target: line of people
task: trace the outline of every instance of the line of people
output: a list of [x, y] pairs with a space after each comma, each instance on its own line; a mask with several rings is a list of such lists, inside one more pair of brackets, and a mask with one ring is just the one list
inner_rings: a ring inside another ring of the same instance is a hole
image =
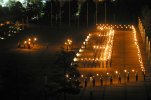
[[[95, 87], [96, 85], [96, 81], [95, 77], [91, 75], [89, 78], [90, 86]], [[105, 78], [101, 75], [99, 79], [100, 83], [100, 86], [103, 86], [104, 84]], [[88, 83], [88, 79], [86, 76], [84, 79], [84, 87], [87, 87]], [[111, 75], [107, 78], [109, 78], [110, 84], [111, 85], [113, 85], [113, 76]], [[118, 84], [121, 84], [122, 78], [121, 80], [121, 75], [119, 72], [118, 77]], [[131, 81], [130, 80], [130, 74], [128, 71], [126, 78], [127, 82]], [[136, 83], [138, 80], [138, 73], [136, 70], [135, 77]], [[145, 81], [145, 79], [146, 75], [144, 71], [142, 71], [143, 77]]]

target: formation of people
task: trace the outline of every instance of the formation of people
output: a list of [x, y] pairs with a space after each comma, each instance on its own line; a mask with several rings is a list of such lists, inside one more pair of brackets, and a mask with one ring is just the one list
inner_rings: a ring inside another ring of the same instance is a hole
[[[84, 87], [89, 87], [87, 86], [94, 87], [96, 86], [96, 80], [97, 82], [97, 86], [99, 82], [99, 86], [112, 85], [113, 85], [113, 80], [115, 85], [115, 82], [117, 82], [117, 84], [121, 84], [123, 79], [124, 80], [126, 81], [123, 81], [129, 83], [131, 78], [131, 81], [133, 77], [134, 79], [134, 77], [131, 76], [129, 72], [127, 72], [126, 77], [127, 78], [121, 77], [121, 75], [119, 72], [116, 78], [115, 76], [114, 79], [112, 74], [110, 75], [105, 76], [101, 75], [98, 77], [97, 75], [96, 77], [90, 74], [88, 77], [83, 77], [84, 81]], [[136, 70], [135, 74], [135, 81], [137, 82], [139, 78], [138, 73]], [[143, 79], [145, 81], [146, 74], [145, 71], [142, 71]]]

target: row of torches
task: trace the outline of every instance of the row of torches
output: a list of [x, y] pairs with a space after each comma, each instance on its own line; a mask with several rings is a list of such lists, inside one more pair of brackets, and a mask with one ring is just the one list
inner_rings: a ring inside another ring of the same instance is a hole
[[[111, 73], [107, 72], [106, 73], [107, 76], [111, 75], [111, 77], [114, 73], [120, 75], [119, 71], [117, 70], [115, 70], [115, 71]], [[100, 74], [98, 72], [95, 76], [94, 74], [93, 77], [98, 77], [99, 76], [103, 77], [104, 74]], [[127, 74], [129, 74], [131, 72], [125, 69], [122, 71], [125, 72]], [[87, 78], [87, 75], [85, 75], [81, 74], [81, 78]], [[131, 71], [133, 74], [134, 72], [139, 73], [133, 69]], [[144, 73], [145, 75], [145, 72]]]
[[132, 29], [132, 25], [119, 25], [105, 24], [97, 24], [97, 29], [102, 30], [104, 30], [104, 28], [107, 29], [112, 29], [110, 28], [117, 29]]
[[106, 45], [101, 46], [99, 45], [93, 45], [92, 47], [94, 50], [97, 49], [95, 50], [99, 49], [103, 49], [104, 53], [103, 52], [103, 56], [102, 58], [100, 54], [100, 57], [96, 58], [89, 58], [91, 57], [87, 58], [86, 57], [84, 58], [78, 58], [82, 55], [82, 51], [83, 53], [86, 48], [85, 45], [87, 44], [90, 39], [94, 34], [89, 33], [84, 42], [83, 43], [83, 44], [79, 50], [79, 51], [76, 55], [76, 56], [73, 60], [75, 61], [73, 62], [82, 61], [106, 61], [111, 59], [112, 47], [113, 45], [114, 31], [112, 28], [113, 27], [105, 27], [101, 26], [99, 27], [103, 27], [103, 31], [104, 31], [108, 32], [104, 35], [98, 34], [97, 32], [98, 36], [98, 37], [105, 36], [107, 36], [107, 41]]
[[[106, 46], [101, 46], [95, 45], [94, 44], [93, 49], [105, 49], [104, 56], [104, 58], [84, 58], [78, 59], [79, 56], [80, 58], [82, 51], [83, 53], [85, 48], [84, 46], [89, 40], [92, 36], [93, 34], [88, 33], [90, 34], [88, 35], [83, 43], [83, 44], [79, 50], [79, 52], [77, 53], [75, 58], [74, 59], [75, 62], [80, 61], [78, 60], [85, 61], [93, 61], [106, 60], [111, 58], [112, 47], [113, 43], [114, 30], [111, 29], [113, 28], [120, 28], [118, 27], [123, 28], [124, 28], [128, 29], [126, 28], [132, 29], [134, 36], [134, 42], [137, 48], [139, 61], [142, 71], [145, 71], [143, 63], [142, 58], [140, 51], [140, 50], [137, 39], [136, 34], [136, 30], [133, 25], [116, 25], [102, 24], [101, 26], [101, 24], [97, 26], [98, 31], [99, 30], [110, 29], [110, 31], [113, 31], [109, 33], [111, 34], [109, 35], [112, 35], [112, 37], [110, 37], [109, 41], [108, 41]], [[110, 44], [111, 42], [111, 46]], [[108, 58], [107, 56], [108, 54]]]
[[134, 36], [134, 42], [137, 48], [137, 52], [139, 61], [142, 71], [146, 71], [145, 70], [143, 63], [141, 54], [139, 44], [138, 46], [138, 41], [136, 35], [136, 30], [134, 26], [132, 26], [132, 28]]

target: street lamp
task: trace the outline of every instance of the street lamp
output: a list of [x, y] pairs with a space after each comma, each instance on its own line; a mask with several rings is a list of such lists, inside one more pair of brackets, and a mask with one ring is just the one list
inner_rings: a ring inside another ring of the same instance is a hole
[[72, 40], [71, 39], [67, 39], [65, 43], [64, 43], [66, 47], [67, 52], [70, 48], [71, 50]]
[[76, 15], [78, 19], [77, 25], [78, 25], [79, 28], [79, 17], [80, 13], [79, 15], [80, 12], [77, 12]]

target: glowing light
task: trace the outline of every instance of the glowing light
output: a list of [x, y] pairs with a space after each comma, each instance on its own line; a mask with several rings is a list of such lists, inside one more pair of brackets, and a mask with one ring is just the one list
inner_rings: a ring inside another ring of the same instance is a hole
[[79, 60], [75, 57], [73, 60], [75, 62]]
[[140, 51], [140, 48], [139, 47], [137, 38], [136, 34], [136, 30], [133, 25], [128, 27], [132, 28], [134, 36], [134, 44], [135, 44], [137, 48], [138, 60], [142, 69], [144, 69], [142, 58]]
[[81, 55], [78, 53], [75, 55], [78, 57]]
[[118, 71], [115, 71], [116, 74], [118, 74]]
[[81, 75], [82, 79], [84, 76], [85, 75]]
[[34, 41], [37, 41], [37, 38], [34, 38]]
[[28, 43], [26, 42], [28, 41], [24, 41], [24, 44]]
[[83, 49], [79, 49], [79, 52], [83, 52]]
[[6, 39], [4, 37], [0, 37], [1, 41], [2, 40]]
[[70, 75], [66, 74], [66, 78], [70, 77], [68, 76]]
[[31, 41], [30, 37], [28, 40], [29, 41]]

